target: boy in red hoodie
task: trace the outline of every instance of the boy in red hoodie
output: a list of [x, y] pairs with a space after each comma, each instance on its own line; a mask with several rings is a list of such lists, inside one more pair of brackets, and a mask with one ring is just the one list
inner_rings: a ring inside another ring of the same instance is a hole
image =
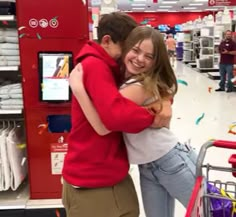
[[161, 113], [155, 116], [151, 115], [146, 109], [140, 107], [127, 99], [122, 97], [118, 90], [119, 85], [122, 81], [123, 76], [120, 71], [120, 67], [116, 61], [121, 57], [122, 45], [131, 30], [137, 26], [136, 22], [126, 14], [118, 12], [104, 15], [101, 19], [98, 26], [98, 44], [94, 42], [90, 41], [82, 48], [76, 59], [77, 63], [82, 63], [84, 74], [83, 72], [84, 85], [98, 113], [104, 124], [112, 132], [104, 137], [97, 134], [87, 120], [74, 96], [72, 99], [72, 128], [68, 140], [68, 151], [65, 157], [62, 175], [64, 180], [63, 185], [63, 203], [66, 209], [67, 217], [139, 217], [139, 207], [136, 192], [131, 178], [128, 174], [129, 164], [127, 157], [126, 148], [123, 141], [121, 131], [132, 133], [136, 133], [150, 126], [159, 127], [168, 126], [171, 115], [171, 111], [170, 102], [166, 102]]

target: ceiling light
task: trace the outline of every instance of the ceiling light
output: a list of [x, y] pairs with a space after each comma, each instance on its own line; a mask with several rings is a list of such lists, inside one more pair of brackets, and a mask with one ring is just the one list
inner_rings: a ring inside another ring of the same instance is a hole
[[135, 4], [131, 4], [131, 6], [147, 6], [145, 4], [137, 3], [133, 3]]
[[146, 0], [133, 0], [133, 2], [146, 2]]
[[176, 1], [166, 1], [162, 2], [164, 1], [160, 2], [163, 4], [176, 4], [178, 2]]
[[190, 3], [189, 6], [202, 6], [204, 4], [202, 3]]
[[158, 9], [157, 12], [163, 12], [170, 11], [168, 9]]
[[191, 10], [198, 9], [196, 7], [184, 7], [183, 9]]
[[205, 9], [205, 11], [218, 11], [220, 9], [214, 8], [207, 8], [209, 9]]
[[172, 6], [159, 6], [159, 8], [172, 8]]
[[135, 7], [131, 9], [134, 10], [145, 10], [145, 8], [141, 7], [139, 8]]
[[208, 0], [195, 0], [195, 2], [208, 2]]

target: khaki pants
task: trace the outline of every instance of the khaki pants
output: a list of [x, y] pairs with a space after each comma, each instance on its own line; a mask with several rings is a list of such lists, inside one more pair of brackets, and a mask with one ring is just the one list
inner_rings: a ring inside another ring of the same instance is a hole
[[75, 188], [69, 184], [64, 181], [63, 188], [63, 194], [62, 198], [65, 209], [66, 209], [67, 217], [139, 217], [139, 208], [137, 196], [133, 182], [129, 174], [123, 181], [116, 185], [112, 187], [97, 188], [93, 189], [79, 188]]

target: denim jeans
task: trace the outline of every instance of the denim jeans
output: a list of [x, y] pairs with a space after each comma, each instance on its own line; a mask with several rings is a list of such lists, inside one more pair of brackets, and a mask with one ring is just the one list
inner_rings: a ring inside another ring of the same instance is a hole
[[227, 77], [227, 87], [230, 91], [231, 90], [233, 89], [233, 85], [231, 81], [231, 80], [233, 77], [233, 64], [221, 64], [219, 65], [220, 75], [220, 82], [219, 84], [220, 88], [224, 90], [225, 89], [225, 85], [226, 79]]
[[195, 182], [196, 176], [195, 176], [197, 156], [196, 152], [189, 146], [182, 144], [178, 143], [172, 150], [158, 160], [143, 165], [139, 165], [141, 190], [144, 208], [147, 217], [174, 217], [175, 198], [180, 202], [186, 207], [190, 198]]

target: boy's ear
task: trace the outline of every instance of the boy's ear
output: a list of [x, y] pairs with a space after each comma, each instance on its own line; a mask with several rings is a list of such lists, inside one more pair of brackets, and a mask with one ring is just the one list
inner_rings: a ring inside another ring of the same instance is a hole
[[102, 37], [101, 44], [104, 46], [108, 46], [110, 44], [111, 40], [111, 36], [109, 35], [105, 35]]

